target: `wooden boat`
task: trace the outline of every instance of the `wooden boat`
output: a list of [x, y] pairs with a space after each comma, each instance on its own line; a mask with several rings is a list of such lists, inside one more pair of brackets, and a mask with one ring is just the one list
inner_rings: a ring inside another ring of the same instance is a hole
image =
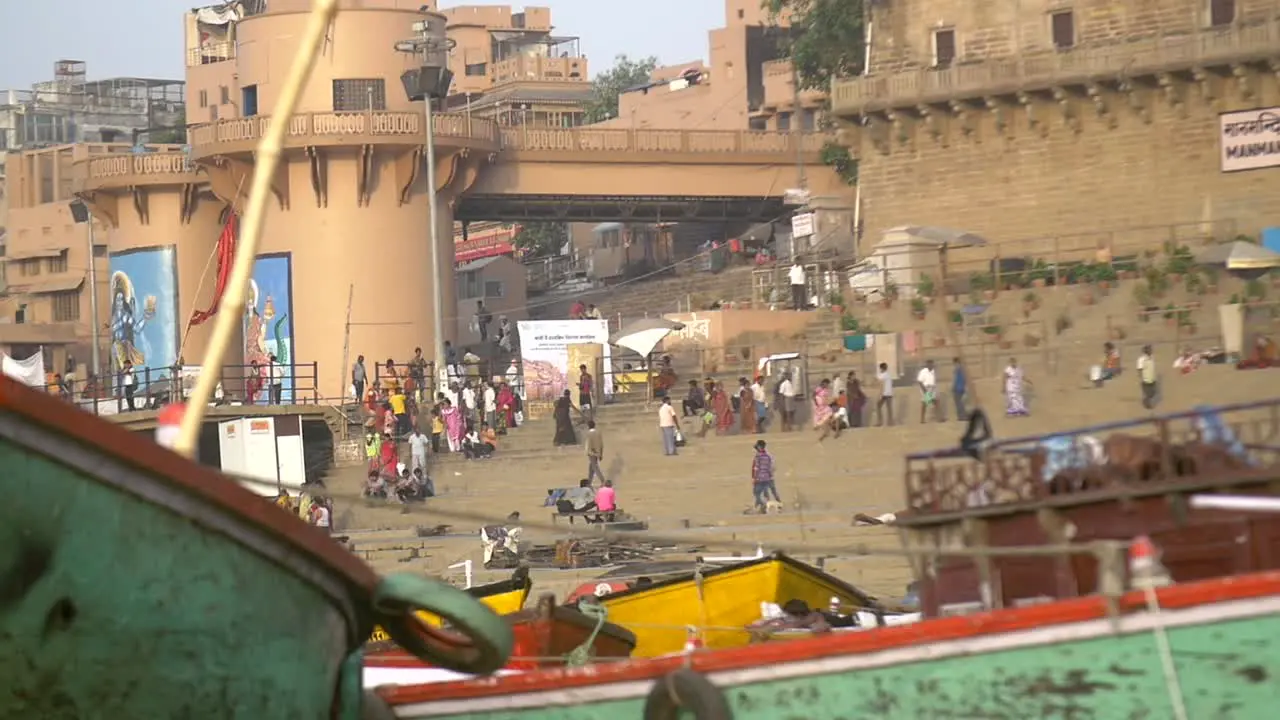
[[[1272, 516], [1253, 517], [1197, 507], [1186, 499], [1207, 492], [1241, 491], [1272, 494], [1280, 475], [1280, 448], [1267, 443], [1280, 433], [1280, 400], [1096, 427], [1064, 435], [989, 443], [972, 454], [954, 451], [911, 456], [906, 481], [910, 508], [897, 516], [918, 578], [926, 619], [913, 623], [601, 666], [589, 669], [544, 670], [485, 682], [468, 681], [378, 690], [399, 718], [580, 719], [614, 716], [673, 717], [681, 706], [699, 718], [767, 719], [798, 714], [816, 720], [855, 717], [1042, 717], [1056, 713], [1079, 717], [1217, 718], [1246, 720], [1269, 716], [1277, 699], [1272, 679], [1280, 669], [1280, 572]], [[1123, 590], [1150, 575], [1151, 555], [1148, 531], [1170, 543], [1166, 566], [1157, 562], [1170, 586]], [[1047, 545], [1026, 547], [1027, 536]]]
[[[512, 628], [515, 640], [513, 654], [504, 669], [518, 671], [546, 667], [562, 667], [571, 653], [582, 648], [583, 659], [614, 660], [629, 658], [636, 644], [636, 636], [621, 626], [585, 614], [575, 609], [556, 605], [554, 595], [547, 594], [540, 599], [537, 606], [502, 616]], [[365, 660], [366, 674], [370, 668], [426, 668], [422, 661], [392, 646], [366, 651]]]
[[[429, 662], [458, 670], [486, 673], [502, 666], [513, 641], [506, 623], [464, 593], [440, 583], [405, 577], [382, 578], [327, 536], [213, 470], [192, 463], [144, 438], [47, 395], [0, 377], [0, 453], [5, 501], [0, 507], [0, 718], [108, 717], [338, 718], [353, 720], [361, 713], [360, 649], [376, 622]], [[450, 618], [451, 631], [428, 628], [413, 618], [419, 608]]]
[[1270, 717], [1276, 702], [1275, 678], [1280, 667], [1280, 573], [1270, 572], [1170, 586], [1154, 591], [1158, 611], [1149, 611], [1147, 592], [1130, 592], [1113, 603], [1097, 596], [801, 640], [578, 668], [537, 671], [504, 677], [423, 685], [381, 687], [377, 691], [401, 720], [595, 720], [599, 718], [675, 718], [677, 701], [691, 717], [702, 719], [769, 720], [788, 716], [819, 720], [892, 717], [950, 717], [1213, 718], [1239, 720]]
[[762, 603], [781, 605], [790, 600], [801, 600], [812, 608], [825, 608], [834, 596], [843, 606], [876, 609], [880, 607], [875, 599], [835, 577], [781, 553], [722, 567], [713, 567], [598, 597], [598, 602], [606, 609], [609, 621], [627, 628], [637, 635], [634, 657], [653, 657], [681, 652], [689, 638], [688, 627], [700, 628], [700, 640], [706, 648], [742, 647], [753, 640], [747, 627], [762, 618]]
[[[500, 616], [505, 616], [522, 610], [532, 589], [532, 585], [527, 568], [522, 567], [515, 570], [511, 578], [494, 583], [468, 588], [464, 591]], [[375, 627], [366, 646], [366, 650], [376, 650], [393, 641], [388, 633], [382, 627]], [[441, 627], [444, 623], [439, 616], [425, 612], [420, 612], [416, 615], [423, 622], [433, 627]]]

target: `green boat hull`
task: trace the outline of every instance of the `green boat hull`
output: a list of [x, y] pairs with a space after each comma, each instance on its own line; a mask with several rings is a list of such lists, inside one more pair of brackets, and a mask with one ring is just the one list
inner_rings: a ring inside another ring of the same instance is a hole
[[[882, 718], [1016, 720], [1052, 718], [1078, 720], [1170, 720], [1176, 717], [1172, 687], [1179, 687], [1187, 718], [1194, 720], [1257, 720], [1274, 716], [1280, 697], [1280, 616], [1272, 615], [1169, 628], [1167, 635], [1177, 671], [1174, 684], [1167, 680], [1156, 635], [1150, 631], [987, 651], [961, 652], [926, 661], [867, 663], [861, 668], [783, 678], [772, 668], [707, 673], [706, 677], [724, 693], [735, 720], [869, 720]], [[399, 717], [463, 720], [612, 720], [644, 717], [645, 697], [656, 685], [652, 680], [642, 683], [620, 683], [611, 688], [579, 689], [573, 695], [579, 702], [517, 709], [479, 708], [484, 699], [401, 706]], [[839, 658], [799, 662], [799, 664], [840, 663]], [[461, 707], [465, 702], [478, 705], [473, 712]], [[590, 698], [611, 693], [628, 697]]]
[[0, 567], [5, 576], [0, 594], [0, 688], [0, 717], [65, 718], [219, 717], [234, 718], [323, 718], [333, 706], [339, 671], [355, 630], [329, 595], [242, 544], [195, 526], [187, 517], [87, 478], [81, 471], [0, 440], [0, 467], [4, 468], [5, 503], [0, 504]]

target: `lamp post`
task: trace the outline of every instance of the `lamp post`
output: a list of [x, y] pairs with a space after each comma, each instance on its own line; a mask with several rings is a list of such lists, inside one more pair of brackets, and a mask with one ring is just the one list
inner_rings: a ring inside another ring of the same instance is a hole
[[447, 55], [456, 42], [445, 36], [445, 17], [431, 14], [426, 19], [413, 23], [414, 38], [395, 43], [396, 51], [420, 56], [421, 67], [402, 73], [401, 80], [410, 101], [422, 101], [425, 127], [425, 151], [427, 170], [426, 174], [429, 218], [429, 241], [432, 258], [432, 280], [434, 293], [434, 366], [437, 382], [446, 364], [444, 346], [445, 326], [443, 308], [445, 301], [442, 291], [443, 274], [438, 216], [438, 202], [435, 184], [435, 167], [433, 101], [445, 97], [453, 76], [447, 65]]
[[75, 223], [80, 224], [86, 224], [88, 228], [87, 238], [88, 244], [88, 270], [90, 290], [91, 338], [91, 372], [95, 377], [101, 372], [100, 357], [100, 326], [97, 293], [97, 281], [95, 247], [95, 233], [92, 219], [87, 206], [82, 199], [77, 198], [70, 203], [70, 207]]

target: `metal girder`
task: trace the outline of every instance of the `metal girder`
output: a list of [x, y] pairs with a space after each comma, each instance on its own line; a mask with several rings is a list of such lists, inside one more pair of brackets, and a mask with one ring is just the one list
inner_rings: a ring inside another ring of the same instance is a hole
[[734, 197], [596, 196], [511, 195], [465, 195], [455, 208], [454, 219], [458, 221], [509, 221], [612, 222], [710, 221], [739, 220], [751, 222], [767, 222], [775, 220], [787, 212], [782, 198]]

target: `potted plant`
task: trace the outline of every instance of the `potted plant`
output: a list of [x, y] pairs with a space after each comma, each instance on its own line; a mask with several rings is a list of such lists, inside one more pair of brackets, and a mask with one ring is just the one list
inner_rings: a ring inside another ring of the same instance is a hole
[[1164, 307], [1163, 317], [1166, 321], [1166, 324], [1170, 327], [1176, 327], [1178, 323], [1178, 317], [1174, 304], [1170, 303]]
[[831, 310], [831, 311], [839, 315], [843, 315], [844, 307], [844, 299], [841, 292], [833, 290], [828, 293], [827, 302]]
[[1192, 252], [1188, 246], [1170, 241], [1165, 243], [1164, 250], [1166, 255], [1164, 271], [1169, 277], [1171, 283], [1180, 283], [1185, 276], [1194, 270], [1196, 263]]
[[859, 334], [861, 329], [858, 319], [853, 316], [848, 314], [841, 315], [840, 323], [842, 332], [848, 335], [855, 334]]
[[1114, 267], [1109, 263], [1095, 263], [1089, 271], [1095, 283], [1103, 290], [1109, 290], [1118, 279], [1118, 275]]
[[1203, 294], [1210, 295], [1214, 295], [1218, 293], [1219, 289], [1219, 271], [1215, 268], [1204, 268], [1203, 273], [1204, 281]]
[[1043, 259], [1036, 259], [1027, 273], [1031, 287], [1042, 288], [1046, 286], [1049, 278], [1054, 275]]
[[916, 297], [911, 300], [911, 314], [914, 319], [922, 320], [926, 317], [927, 305], [922, 297]]
[[994, 300], [995, 295], [994, 282], [993, 276], [988, 273], [973, 273], [970, 278], [970, 286], [971, 290], [980, 292], [984, 300], [989, 301]]
[[1265, 300], [1267, 293], [1266, 285], [1259, 279], [1252, 279], [1247, 282], [1244, 289], [1244, 296], [1245, 302], [1257, 302]]
[[1166, 273], [1160, 268], [1154, 265], [1150, 265], [1143, 271], [1143, 278], [1148, 288], [1153, 299], [1159, 299], [1163, 297], [1169, 286], [1169, 280]]
[[934, 281], [930, 275], [926, 274], [922, 274], [916, 286], [916, 292], [917, 296], [923, 299], [926, 304], [932, 303], [935, 296], [936, 287]]
[[1004, 331], [1002, 327], [992, 317], [992, 321], [981, 327], [983, 334], [984, 334], [997, 339], [1003, 337]]
[[882, 304], [886, 309], [892, 307], [893, 303], [899, 298], [899, 289], [897, 283], [891, 279], [887, 279], [884, 286]]
[[1039, 296], [1033, 291], [1028, 290], [1022, 297], [1024, 316], [1029, 317], [1031, 313], [1039, 308], [1040, 304]]
[[958, 310], [952, 310], [948, 312], [948, 322], [954, 327], [958, 329], [963, 327], [964, 321], [964, 317], [962, 312]]

